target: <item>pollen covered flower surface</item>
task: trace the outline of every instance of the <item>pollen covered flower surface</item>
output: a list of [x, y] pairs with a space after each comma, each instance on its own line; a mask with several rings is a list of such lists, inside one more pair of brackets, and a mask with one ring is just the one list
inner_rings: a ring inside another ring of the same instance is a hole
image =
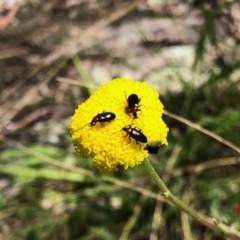
[[[101, 86], [95, 91], [91, 97], [81, 104], [77, 108], [69, 126], [71, 136], [77, 152], [84, 158], [93, 157], [96, 167], [101, 171], [117, 171], [119, 165], [123, 165], [125, 169], [141, 164], [144, 159], [148, 156], [148, 151], [143, 149], [148, 144], [156, 142], [163, 144], [167, 144], [166, 138], [168, 130], [161, 117], [163, 113], [163, 106], [159, 99], [159, 93], [146, 83], [132, 80], [127, 78], [117, 78]], [[131, 94], [135, 94], [140, 98], [139, 107], [139, 111], [137, 111], [137, 118], [133, 118], [133, 114], [125, 112], [128, 105], [127, 99]], [[141, 141], [137, 141], [128, 134], [121, 129], [125, 127], [135, 128], [141, 134], [145, 135], [147, 139], [147, 143], [142, 143]], [[105, 112], [115, 113], [116, 117], [109, 122], [105, 121], [103, 122], [95, 121], [93, 127], [90, 124], [94, 117]]]

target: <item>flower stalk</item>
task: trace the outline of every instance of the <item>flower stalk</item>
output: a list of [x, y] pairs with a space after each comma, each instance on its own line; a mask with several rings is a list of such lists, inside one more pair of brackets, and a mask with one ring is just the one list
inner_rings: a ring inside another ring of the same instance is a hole
[[189, 215], [197, 221], [209, 228], [221, 233], [225, 236], [231, 239], [235, 240], [239, 240], [240, 238], [240, 232], [235, 229], [228, 226], [224, 224], [219, 222], [215, 219], [208, 217], [204, 215], [200, 214], [191, 208], [186, 205], [173, 195], [164, 183], [153, 167], [148, 159], [145, 159], [144, 162], [143, 162], [148, 172], [151, 177], [155, 182], [159, 188], [162, 193], [162, 195], [166, 197], [167, 200], [175, 206]]

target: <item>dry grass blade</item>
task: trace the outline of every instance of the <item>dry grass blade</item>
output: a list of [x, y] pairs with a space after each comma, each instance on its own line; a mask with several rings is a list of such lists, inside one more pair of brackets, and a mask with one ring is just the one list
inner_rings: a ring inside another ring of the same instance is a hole
[[199, 173], [207, 169], [212, 168], [223, 166], [234, 165], [240, 164], [240, 158], [238, 157], [234, 157], [230, 158], [226, 158], [216, 159], [201, 163], [188, 166], [180, 168], [175, 169], [168, 173], [172, 176], [178, 176], [182, 175], [187, 172], [190, 173]]
[[96, 88], [96, 86], [90, 85], [88, 85], [79, 81], [80, 80], [69, 79], [71, 78], [58, 77], [56, 80], [60, 82], [70, 84], [79, 86], [84, 87], [95, 90]]
[[239, 147], [218, 135], [204, 128], [198, 124], [192, 122], [184, 118], [169, 112], [166, 110], [164, 110], [164, 113], [165, 115], [170, 117], [191, 127], [213, 138], [218, 141], [234, 150], [240, 154], [240, 149]]
[[[186, 240], [191, 240], [193, 239], [192, 236], [191, 230], [189, 222], [189, 217], [187, 213], [186, 215], [186, 213], [182, 211], [181, 214], [182, 229], [184, 238]], [[189, 195], [189, 191], [187, 188], [184, 192], [183, 196], [183, 200], [185, 203], [185, 204], [189, 205], [190, 196]]]
[[9, 122], [9, 125], [6, 125], [6, 128], [4, 129], [2, 134], [5, 136], [24, 127], [34, 121], [45, 115], [50, 113], [52, 109], [52, 107], [42, 107], [32, 112], [25, 116], [21, 119], [19, 121], [12, 123], [14, 122]]
[[19, 56], [28, 54], [28, 51], [25, 49], [20, 48], [16, 48], [14, 49], [8, 49], [0, 52], [0, 60], [6, 59], [7, 58]]

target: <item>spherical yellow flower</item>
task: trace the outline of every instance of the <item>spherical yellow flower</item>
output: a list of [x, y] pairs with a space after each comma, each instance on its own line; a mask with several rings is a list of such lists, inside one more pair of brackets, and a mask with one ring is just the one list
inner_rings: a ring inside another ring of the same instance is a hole
[[[117, 171], [119, 165], [123, 165], [125, 169], [141, 164], [144, 159], [148, 156], [148, 151], [144, 148], [149, 144], [159, 142], [162, 144], [167, 144], [166, 138], [168, 130], [161, 117], [163, 113], [163, 106], [159, 99], [159, 93], [145, 83], [126, 78], [117, 78], [99, 87], [88, 100], [78, 106], [69, 126], [70, 131], [76, 150], [81, 156], [86, 158], [91, 157], [94, 159], [96, 167], [101, 171]], [[128, 109], [128, 99], [131, 94], [137, 95], [138, 100], [134, 106], [132, 105]]]

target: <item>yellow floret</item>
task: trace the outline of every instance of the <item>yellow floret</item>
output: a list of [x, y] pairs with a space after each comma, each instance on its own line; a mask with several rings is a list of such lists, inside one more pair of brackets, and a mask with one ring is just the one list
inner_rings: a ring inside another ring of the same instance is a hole
[[[88, 100], [78, 106], [73, 117], [69, 127], [73, 142], [77, 151], [83, 157], [93, 157], [96, 167], [101, 171], [108, 171], [110, 172], [118, 170], [118, 165], [123, 165], [125, 169], [139, 165], [148, 156], [148, 152], [144, 149], [146, 143], [136, 142], [133, 138], [125, 137], [127, 134], [121, 128], [131, 125], [132, 128], [141, 129], [143, 134], [147, 137], [148, 142], [160, 142], [163, 144], [167, 144], [166, 138], [168, 130], [161, 117], [163, 113], [163, 106], [159, 99], [159, 94], [146, 83], [132, 80], [127, 78], [117, 78], [99, 87]], [[125, 109], [127, 106], [127, 97], [132, 94], [136, 94], [141, 100], [139, 110], [137, 113], [138, 118], [134, 119], [131, 113], [127, 114]], [[97, 122], [95, 126], [90, 126], [93, 117], [104, 112], [111, 112], [115, 114], [116, 118], [110, 122]]]

